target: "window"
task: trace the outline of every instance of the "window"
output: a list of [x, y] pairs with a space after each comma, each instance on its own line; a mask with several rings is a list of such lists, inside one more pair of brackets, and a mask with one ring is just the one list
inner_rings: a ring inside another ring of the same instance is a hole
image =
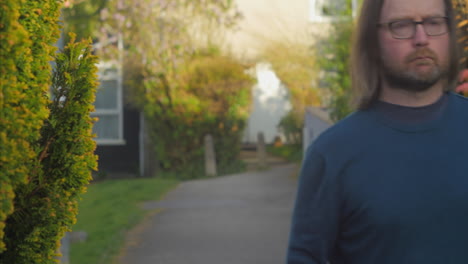
[[100, 83], [96, 94], [95, 107], [95, 111], [91, 115], [100, 119], [94, 124], [93, 131], [97, 136], [96, 141], [98, 145], [121, 145], [125, 144], [123, 137], [123, 115], [122, 92], [122, 76], [120, 67], [117, 63], [105, 62], [98, 65], [99, 70], [98, 74]]
[[310, 17], [313, 22], [326, 22], [335, 20], [343, 17], [343, 13], [347, 10], [352, 10], [352, 16], [355, 16], [357, 8], [357, 0], [310, 0]]

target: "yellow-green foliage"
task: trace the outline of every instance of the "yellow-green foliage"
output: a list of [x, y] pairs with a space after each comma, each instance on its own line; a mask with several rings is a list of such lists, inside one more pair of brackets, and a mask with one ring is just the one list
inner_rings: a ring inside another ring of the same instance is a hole
[[[13, 210], [12, 200], [17, 186], [21, 183], [26, 183], [33, 162], [34, 152], [31, 143], [38, 140], [40, 128], [44, 119], [47, 115], [45, 95], [50, 84], [49, 80], [50, 68], [49, 64], [52, 47], [50, 43], [56, 42], [57, 36], [56, 32], [58, 25], [47, 25], [42, 29], [38, 29], [37, 25], [50, 24], [48, 16], [50, 12], [58, 12], [57, 8], [44, 12], [40, 9], [51, 5], [56, 5], [54, 1], [32, 1], [4, 0], [0, 6], [0, 146], [0, 233], [0, 252], [6, 249], [2, 239], [5, 219]], [[25, 12], [28, 8], [32, 9]]]
[[[58, 22], [60, 2], [55, 0], [32, 1], [4, 0], [0, 5], [0, 181], [0, 264], [15, 264], [56, 263], [55, 257], [60, 239], [75, 221], [77, 194], [83, 192], [91, 177], [91, 169], [96, 168], [96, 158], [93, 153], [95, 146], [91, 136], [92, 121], [89, 116], [92, 106], [96, 84], [96, 58], [92, 55], [89, 43], [70, 44], [63, 53], [55, 55], [56, 48], [52, 45], [57, 41], [59, 34], [59, 26]], [[56, 56], [57, 67], [52, 87], [54, 100], [49, 100], [49, 89], [51, 85], [51, 72], [50, 61]]]
[[462, 67], [464, 68], [468, 68], [468, 1], [466, 0], [453, 0], [453, 3], [458, 14], [457, 15], [458, 26], [461, 34], [460, 36], [459, 43], [461, 44], [463, 53], [462, 62], [463, 63]]
[[271, 64], [273, 69], [278, 77], [287, 87], [290, 94], [290, 98], [294, 113], [301, 118], [303, 117], [305, 108], [312, 105], [316, 106], [320, 105], [320, 92], [315, 85], [317, 78], [316, 56], [312, 46], [311, 39], [305, 38], [301, 40], [290, 40], [283, 38], [284, 39], [273, 40], [269, 41], [265, 46], [262, 53], [262, 59]]
[[30, 264], [35, 263], [56, 263], [55, 257], [60, 239], [76, 221], [77, 208], [76, 203], [77, 195], [84, 192], [91, 178], [91, 170], [96, 169], [95, 143], [92, 139], [92, 126], [93, 122], [89, 115], [93, 108], [94, 96], [97, 85], [96, 80], [96, 57], [91, 54], [91, 47], [88, 42], [70, 43], [62, 53], [57, 54], [56, 63], [56, 69], [53, 75], [52, 95], [54, 99], [49, 103], [50, 115], [42, 129], [42, 137], [38, 144], [37, 165], [32, 172], [29, 183], [21, 185], [16, 192], [15, 205], [15, 211], [7, 220], [5, 241], [7, 245], [7, 251], [0, 256], [0, 263]]
[[203, 139], [206, 134], [213, 134], [220, 173], [229, 172], [234, 168], [227, 168], [235, 164], [240, 148], [242, 132], [248, 117], [251, 89], [253, 82], [252, 78], [245, 73], [245, 68], [234, 59], [214, 53], [196, 55], [190, 59], [180, 72], [178, 81], [169, 83], [162, 74], [159, 78], [145, 81], [146, 90], [144, 107], [146, 115], [152, 127], [152, 134], [156, 147], [158, 158], [162, 164], [163, 169], [174, 170], [184, 170], [189, 173], [183, 174], [187, 177], [198, 177], [203, 174]]
[[349, 70], [351, 47], [350, 45], [354, 27], [354, 20], [351, 15], [351, 0], [346, 0], [346, 8], [340, 11], [335, 11], [342, 14], [343, 18], [332, 22], [331, 27], [327, 36], [321, 40], [317, 55], [317, 65], [324, 73], [322, 80], [324, 87], [328, 94], [328, 100], [324, 100], [330, 111], [330, 116], [332, 120], [337, 121], [345, 117], [354, 110], [352, 103], [351, 78]]
[[201, 103], [201, 109], [202, 113], [200, 123], [202, 127], [194, 136], [199, 138], [208, 133], [214, 136], [214, 143], [218, 166], [220, 174], [229, 173], [236, 170], [235, 165], [239, 155], [242, 137], [245, 126], [250, 113], [251, 97], [251, 88], [255, 82], [251, 76], [247, 75], [245, 67], [231, 57], [213, 54], [196, 57], [189, 65], [187, 85], [189, 93], [193, 94]]

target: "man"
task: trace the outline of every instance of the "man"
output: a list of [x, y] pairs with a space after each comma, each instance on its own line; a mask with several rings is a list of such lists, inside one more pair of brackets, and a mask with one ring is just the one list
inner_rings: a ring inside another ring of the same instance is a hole
[[359, 91], [359, 105], [358, 110], [325, 132], [309, 147], [301, 172], [287, 258], [288, 264], [356, 264], [468, 264], [468, 100], [451, 92], [457, 79], [458, 63], [454, 16], [451, 0], [364, 0], [353, 52], [352, 65], [353, 87]]

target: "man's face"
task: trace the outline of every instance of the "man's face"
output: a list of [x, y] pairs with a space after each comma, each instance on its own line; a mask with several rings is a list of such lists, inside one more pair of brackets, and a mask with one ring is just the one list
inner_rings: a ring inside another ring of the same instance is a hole
[[[428, 89], [446, 76], [448, 70], [449, 46], [449, 35], [448, 33], [437, 36], [427, 36], [422, 25], [417, 25], [415, 34], [412, 38], [404, 39], [397, 39], [393, 37], [388, 27], [379, 27], [379, 39], [380, 51], [383, 69], [382, 74], [384, 79], [390, 86], [395, 88], [413, 91], [423, 91]], [[443, 0], [385, 0], [381, 12], [380, 23], [386, 23], [398, 20], [409, 19], [415, 21], [420, 21], [432, 17], [442, 17], [446, 16]]]

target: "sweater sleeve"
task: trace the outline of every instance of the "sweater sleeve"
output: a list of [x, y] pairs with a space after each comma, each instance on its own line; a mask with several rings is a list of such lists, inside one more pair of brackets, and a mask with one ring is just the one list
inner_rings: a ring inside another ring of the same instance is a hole
[[337, 182], [332, 175], [328, 175], [327, 163], [324, 157], [310, 148], [304, 160], [299, 179], [298, 191], [292, 220], [287, 257], [287, 264], [326, 264], [335, 246], [339, 226], [340, 202]]

